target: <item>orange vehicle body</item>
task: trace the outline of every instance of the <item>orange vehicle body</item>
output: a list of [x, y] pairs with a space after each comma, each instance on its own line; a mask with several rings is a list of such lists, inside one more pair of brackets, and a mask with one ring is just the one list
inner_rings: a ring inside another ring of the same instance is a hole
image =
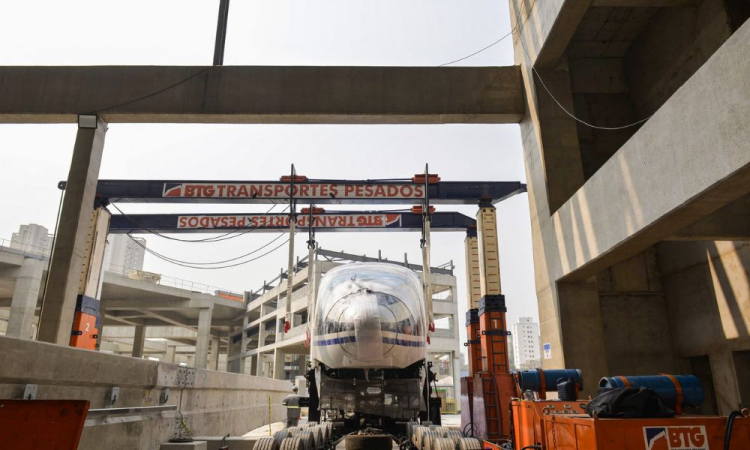
[[[543, 449], [560, 450], [722, 450], [727, 418], [718, 416], [677, 416], [673, 418], [633, 419], [595, 419], [585, 414], [586, 401], [567, 402], [555, 401], [512, 401], [514, 428], [515, 450], [519, 450], [531, 445], [540, 445]], [[750, 418], [738, 417], [734, 423], [730, 450], [750, 450]], [[486, 442], [483, 448], [488, 449], [496, 448]]]

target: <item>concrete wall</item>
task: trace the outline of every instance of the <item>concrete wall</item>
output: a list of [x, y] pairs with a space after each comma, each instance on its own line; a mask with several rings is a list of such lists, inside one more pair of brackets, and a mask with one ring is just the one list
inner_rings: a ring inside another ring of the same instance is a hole
[[698, 241], [694, 242], [664, 242], [658, 245], [658, 252], [668, 306], [670, 327], [675, 350], [679, 357], [686, 358], [708, 356], [716, 394], [716, 403], [720, 412], [725, 413], [735, 409], [740, 402], [748, 403], [750, 398], [740, 398], [739, 380], [749, 376], [733, 363], [739, 357], [738, 352], [750, 350], [750, 242]]
[[[0, 341], [0, 398], [21, 398], [26, 384], [38, 384], [37, 399], [88, 399], [92, 409], [105, 408], [112, 387], [120, 387], [120, 397], [112, 408], [160, 406], [160, 396], [164, 388], [170, 389], [170, 396], [165, 405], [181, 405], [180, 410], [194, 435], [241, 435], [268, 422], [268, 396], [272, 402], [272, 421], [279, 421], [285, 415], [280, 402], [288, 393], [289, 383], [243, 375], [188, 368], [159, 362], [112, 355], [37, 342], [2, 337]], [[173, 411], [153, 414], [135, 413], [123, 416], [108, 416], [106, 421], [89, 416], [79, 448], [83, 450], [105, 448], [109, 450], [158, 449], [160, 444], [171, 438], [175, 432], [178, 415]]]

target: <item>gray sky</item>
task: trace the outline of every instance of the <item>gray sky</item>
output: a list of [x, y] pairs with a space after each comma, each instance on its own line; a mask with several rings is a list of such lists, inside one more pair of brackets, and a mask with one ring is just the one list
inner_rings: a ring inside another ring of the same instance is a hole
[[[299, 173], [315, 178], [361, 179], [365, 178], [408, 177], [423, 170], [425, 162], [445, 180], [525, 181], [519, 129], [516, 125], [337, 126], [333, 125], [143, 125], [111, 124], [107, 136], [100, 178], [155, 178], [276, 180], [294, 163]], [[231, 4], [225, 65], [396, 65], [433, 66], [465, 56], [502, 37], [509, 29], [507, 1], [380, 0], [298, 1], [283, 0], [263, 1], [233, 0]], [[189, 0], [129, 1], [120, 0], [56, 1], [25, 0], [0, 2], [0, 65], [98, 65], [103, 64], [204, 65], [211, 64], [218, 2]], [[56, 182], [66, 178], [76, 131], [75, 125], [0, 125], [0, 238], [8, 239], [21, 223], [37, 223], [53, 229], [59, 198]], [[503, 289], [507, 299], [511, 324], [520, 316], [538, 317], [534, 287], [527, 196], [523, 194], [498, 205]], [[234, 269], [203, 271], [174, 266], [147, 255], [144, 269], [237, 291], [258, 289], [264, 279], [274, 278], [286, 263], [286, 247], [263, 259]], [[389, 259], [402, 259], [405, 251], [411, 262], [420, 263], [419, 233], [318, 233], [322, 248], [372, 255], [380, 249]], [[275, 234], [251, 234], [219, 244], [182, 244], [147, 235], [149, 247], [168, 256], [193, 261], [221, 260], [241, 255], [271, 240]], [[434, 233], [432, 258], [435, 265], [454, 260], [459, 283], [460, 317], [466, 309], [463, 233]], [[263, 212], [267, 205], [125, 205], [119, 205], [126, 212]], [[509, 40], [456, 65], [510, 65], [513, 61]], [[477, 208], [442, 206], [439, 210], [457, 210], [473, 217]], [[305, 235], [297, 235], [298, 255], [306, 254]]]

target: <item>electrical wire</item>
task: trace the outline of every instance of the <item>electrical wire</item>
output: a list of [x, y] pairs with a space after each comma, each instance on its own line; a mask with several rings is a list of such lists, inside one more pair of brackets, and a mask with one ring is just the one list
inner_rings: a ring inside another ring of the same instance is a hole
[[207, 72], [211, 68], [206, 68], [200, 71], [161, 89], [137, 98], [118, 104], [86, 113], [84, 114], [97, 114], [114, 109], [129, 105], [146, 99], [157, 95], [180, 85], [198, 76]]
[[[457, 59], [450, 62], [444, 63], [439, 65], [438, 67], [442, 67], [456, 63], [472, 57], [478, 54], [483, 52], [501, 42], [514, 33], [518, 28], [526, 23], [520, 20], [520, 14], [517, 14], [516, 18], [517, 18], [516, 24], [507, 34], [503, 36], [499, 39], [485, 47], [462, 58]], [[537, 0], [533, 0], [535, 1], [528, 7], [530, 12], [536, 4]]]
[[[605, 131], [618, 131], [638, 126], [652, 118], [653, 114], [629, 124], [614, 127], [594, 125], [578, 117], [566, 108], [561, 103], [550, 90], [537, 70], [531, 62], [531, 57], [529, 52], [525, 45], [524, 41], [520, 34], [526, 22], [522, 20], [520, 8], [516, 16], [516, 26], [512, 28], [510, 32], [491, 44], [471, 54], [459, 59], [446, 63], [440, 64], [438, 67], [446, 66], [467, 59], [488, 49], [499, 43], [511, 35], [517, 30], [519, 31], [519, 42], [525, 54], [529, 61], [531, 69], [533, 73], [539, 81], [543, 88], [561, 110], [567, 115], [579, 123], [590, 128]], [[529, 6], [528, 10], [531, 11], [536, 4], [536, 0]]]
[[461, 58], [445, 63], [439, 65], [438, 67], [442, 67], [446, 66], [465, 60], [485, 51], [501, 42], [513, 34], [515, 28], [509, 32], [505, 35], [499, 39], [490, 44], [483, 48], [473, 53]]
[[[275, 238], [258, 248], [250, 252], [231, 259], [221, 261], [209, 262], [193, 262], [181, 260], [164, 255], [146, 247], [146, 246], [132, 237], [130, 233], [127, 234], [130, 239], [137, 244], [147, 252], [165, 261], [179, 265], [183, 265], [187, 267], [192, 266], [203, 266], [224, 264], [238, 260], [254, 254], [270, 245], [285, 235], [283, 231]], [[225, 267], [193, 267], [196, 268], [203, 268], [208, 269], [223, 268]], [[290, 240], [286, 240], [282, 245]], [[228, 267], [234, 267], [233, 265]], [[266, 254], [260, 256], [265, 256]], [[254, 261], [255, 259], [250, 260]]]
[[[126, 214], [119, 208], [115, 205], [111, 204], [120, 214], [143, 231], [168, 240], [189, 243], [208, 243], [219, 242], [235, 238], [252, 232], [258, 229], [257, 227], [253, 228], [242, 227], [240, 228], [236, 228], [224, 234], [207, 238], [191, 240], [168, 236], [159, 232], [147, 228], [130, 216]], [[277, 205], [275, 204], [259, 217], [263, 217], [270, 213]], [[288, 206], [280, 212], [283, 213], [289, 208]]]
[[[154, 255], [158, 258], [172, 264], [188, 268], [206, 270], [212, 270], [230, 268], [239, 266], [253, 262], [258, 260], [272, 253], [280, 248], [289, 242], [289, 239], [288, 239], [279, 245], [268, 251], [254, 258], [248, 260], [233, 264], [222, 266], [208, 267], [204, 267], [196, 266], [185, 264], [167, 259], [160, 256]], [[155, 253], [139, 243], [134, 240], [137, 244], [141, 246], [146, 251], [152, 254]], [[131, 239], [132, 239], [132, 236], [128, 235]]]

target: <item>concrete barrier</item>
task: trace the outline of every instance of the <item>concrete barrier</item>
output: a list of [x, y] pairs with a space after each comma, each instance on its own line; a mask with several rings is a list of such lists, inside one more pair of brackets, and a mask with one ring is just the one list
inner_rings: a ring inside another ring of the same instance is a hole
[[[197, 436], [240, 435], [267, 423], [269, 395], [271, 399], [271, 421], [280, 421], [286, 416], [281, 401], [289, 392], [290, 382], [230, 373], [183, 367], [171, 364], [4, 337], [0, 337], [0, 398], [21, 399], [27, 384], [37, 384], [36, 399], [87, 399], [91, 404], [79, 449], [105, 449], [110, 450], [157, 449], [180, 429], [182, 419], [192, 434]], [[117, 394], [113, 402], [113, 392]]]

